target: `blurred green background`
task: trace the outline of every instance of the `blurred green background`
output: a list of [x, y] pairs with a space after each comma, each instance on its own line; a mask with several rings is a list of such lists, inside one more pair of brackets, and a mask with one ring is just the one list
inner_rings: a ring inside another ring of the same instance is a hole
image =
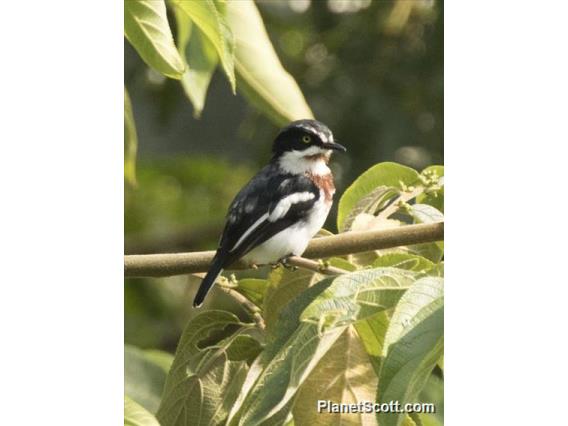
[[[421, 170], [429, 164], [443, 164], [443, 3], [431, 0], [373, 1], [369, 0], [265, 0], [256, 2], [281, 62], [297, 81], [316, 118], [329, 126], [338, 141], [348, 147], [348, 155], [335, 155], [332, 166], [339, 195], [361, 173], [378, 162], [395, 161]], [[272, 141], [279, 129], [238, 95], [234, 96], [221, 69], [216, 71], [208, 91], [205, 108], [200, 119], [194, 119], [192, 106], [177, 81], [167, 79], [147, 66], [129, 44], [125, 42], [125, 83], [130, 95], [138, 136], [137, 187], [125, 186], [125, 250], [126, 254], [205, 250], [214, 249], [222, 228], [227, 207], [234, 196], [250, 177], [269, 160]], [[129, 279], [125, 281], [125, 342], [144, 348], [157, 348], [173, 351], [183, 327], [192, 314], [191, 300], [197, 287], [192, 277], [175, 277], [164, 279]], [[240, 312], [222, 292], [214, 292], [206, 304]], [[335, 233], [335, 210], [333, 208], [325, 228]]]

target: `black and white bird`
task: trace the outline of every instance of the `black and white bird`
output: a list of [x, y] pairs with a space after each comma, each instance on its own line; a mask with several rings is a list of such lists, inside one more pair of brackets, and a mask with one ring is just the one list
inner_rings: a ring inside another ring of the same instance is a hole
[[285, 260], [289, 256], [302, 254], [313, 236], [318, 232], [325, 222], [331, 207], [335, 188], [331, 172], [327, 165], [333, 150], [346, 152], [346, 148], [334, 141], [333, 135], [329, 128], [320, 122], [306, 119], [292, 122], [280, 131], [273, 144], [273, 156], [269, 164], [259, 171], [237, 195], [229, 207], [226, 224], [217, 250], [209, 270], [202, 282], [194, 300], [193, 306], [198, 307], [202, 304], [208, 292], [223, 269], [240, 258], [251, 264], [263, 264], [274, 263]]

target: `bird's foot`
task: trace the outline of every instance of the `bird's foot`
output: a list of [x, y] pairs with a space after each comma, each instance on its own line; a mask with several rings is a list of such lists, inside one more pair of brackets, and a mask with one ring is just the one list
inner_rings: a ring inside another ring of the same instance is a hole
[[249, 266], [250, 269], [257, 270], [259, 268], [257, 264], [252, 262], [250, 262], [248, 266]]
[[295, 271], [299, 268], [297, 266], [291, 265], [292, 264], [288, 263], [289, 257], [287, 257], [280, 259], [278, 262], [278, 264], [282, 265], [284, 268], [290, 271]]

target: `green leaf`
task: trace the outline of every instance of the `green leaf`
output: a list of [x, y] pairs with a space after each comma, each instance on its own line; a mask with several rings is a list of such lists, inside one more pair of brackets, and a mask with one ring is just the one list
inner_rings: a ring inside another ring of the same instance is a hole
[[325, 260], [328, 265], [335, 267], [351, 272], [357, 270], [357, 266], [354, 264], [343, 258], [339, 257], [333, 257]]
[[181, 82], [185, 92], [192, 103], [194, 108], [194, 116], [199, 119], [204, 107], [207, 92], [212, 76], [219, 61], [219, 57], [212, 42], [208, 39], [198, 27], [192, 24], [191, 20], [187, 14], [177, 5], [174, 9], [177, 25], [177, 40], [179, 52], [186, 64], [186, 70], [183, 75]]
[[409, 207], [409, 211], [410, 215], [415, 219], [416, 223], [428, 223], [441, 222], [444, 220], [444, 216], [439, 210], [432, 206], [425, 204], [415, 204]]
[[322, 275], [305, 269], [289, 270], [281, 266], [271, 271], [269, 278], [269, 284], [266, 290], [263, 307], [264, 317], [268, 333], [276, 324], [281, 311], [288, 303], [299, 295], [304, 290], [315, 282], [321, 280]]
[[155, 413], [159, 406], [162, 392], [166, 379], [166, 372], [163, 367], [153, 359], [152, 355], [149, 356], [145, 351], [130, 345], [125, 345], [124, 373], [125, 377], [125, 393], [131, 398], [151, 412]]
[[156, 418], [148, 411], [143, 407], [125, 395], [124, 398], [124, 426], [160, 426]]
[[124, 174], [126, 181], [132, 185], [136, 185], [136, 164], [137, 142], [137, 135], [130, 97], [125, 87], [124, 92]]
[[[241, 323], [234, 314], [222, 311], [206, 311], [196, 316], [189, 322], [181, 336], [172, 366], [167, 378], [162, 400], [156, 416], [162, 426], [189, 424], [187, 419], [192, 418], [191, 424], [200, 425], [219, 424], [224, 422], [237, 397], [248, 370], [247, 360], [257, 355], [260, 345], [251, 346], [251, 337], [243, 334], [254, 326]], [[219, 336], [228, 335], [228, 337], [218, 340]], [[237, 328], [233, 333], [228, 327]], [[217, 339], [217, 343], [209, 343]]]
[[359, 425], [377, 425], [375, 413], [360, 413], [356, 414], [344, 413], [330, 413], [323, 410], [320, 414], [316, 408], [319, 400], [327, 400], [344, 403], [357, 403], [367, 401], [373, 401], [375, 397], [377, 379], [370, 360], [355, 331], [349, 326], [335, 342], [300, 388], [294, 403], [293, 412], [296, 426]]
[[379, 256], [372, 264], [373, 267], [391, 267], [408, 270], [419, 272], [425, 272], [433, 268], [435, 264], [429, 260], [421, 256], [405, 253], [394, 252], [379, 255]]
[[373, 166], [356, 179], [351, 186], [346, 189], [339, 202], [337, 223], [338, 229], [342, 232], [346, 230], [346, 220], [359, 201], [368, 196], [380, 187], [389, 187], [399, 191], [403, 190], [407, 187], [419, 183], [419, 175], [414, 169], [394, 163], [386, 162]]
[[421, 402], [434, 404], [435, 412], [433, 413], [422, 413], [420, 416], [424, 425], [429, 425], [433, 424], [438, 425], [443, 425], [444, 421], [444, 385], [443, 378], [437, 376], [434, 371], [429, 377], [425, 385], [420, 394], [419, 398]]
[[215, 3], [211, 0], [202, 0], [198, 1], [188, 0], [172, 0], [173, 4], [180, 10], [184, 12], [201, 31], [203, 35], [207, 38], [214, 48], [221, 62], [222, 67], [228, 79], [234, 93], [236, 89], [235, 70], [235, 43], [233, 33], [230, 26], [225, 18], [216, 7]]
[[238, 280], [238, 287], [235, 289], [246, 297], [256, 305], [258, 306], [262, 306], [269, 283], [267, 280], [264, 279], [247, 278]]
[[347, 214], [343, 222], [343, 230], [350, 230], [357, 216], [363, 213], [373, 214], [382, 208], [400, 194], [400, 191], [392, 187], [381, 185], [370, 192], [365, 196], [359, 199], [351, 210]]
[[404, 292], [410, 287], [417, 277], [417, 273], [400, 269], [390, 268], [377, 268], [358, 271], [339, 276], [333, 280], [332, 284], [315, 299], [304, 311], [300, 317], [302, 321], [317, 324], [319, 332], [340, 326], [345, 326], [370, 317], [384, 310], [394, 307]]
[[227, 2], [227, 17], [236, 39], [235, 62], [239, 90], [248, 100], [255, 107], [275, 124], [281, 126], [294, 120], [314, 117], [298, 85], [294, 79], [282, 66], [269, 38], [259, 12], [252, 0], [242, 0]]
[[147, 64], [159, 72], [170, 78], [180, 79], [184, 71], [184, 64], [176, 48], [167, 18], [165, 2], [161, 0], [126, 0], [124, 4], [124, 18], [125, 36]]
[[[385, 337], [385, 344], [383, 350], [384, 360], [379, 378], [377, 398], [378, 402], [398, 401], [403, 405], [408, 402], [417, 402], [417, 397], [424, 386], [443, 351], [443, 279], [434, 277], [425, 277], [416, 281], [400, 300], [395, 309]], [[397, 425], [402, 418], [400, 413], [378, 413], [378, 419], [381, 426]]]
[[366, 351], [370, 358], [376, 374], [379, 375], [382, 358], [382, 354], [384, 343], [384, 339], [390, 320], [389, 311], [383, 311], [362, 321], [357, 322], [354, 326]]

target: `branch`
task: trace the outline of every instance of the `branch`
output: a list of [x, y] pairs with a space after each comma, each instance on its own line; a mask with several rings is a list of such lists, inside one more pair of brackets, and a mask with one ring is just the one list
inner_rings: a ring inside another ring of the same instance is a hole
[[[444, 230], [444, 222], [439, 223], [407, 225], [398, 228], [357, 232], [348, 232], [332, 236], [312, 239], [303, 256], [304, 258], [318, 259], [339, 256], [368, 251], [443, 240]], [[125, 256], [125, 277], [161, 277], [201, 272], [206, 272], [214, 255], [214, 251], [166, 254], [132, 255]], [[246, 269], [250, 266], [240, 260], [227, 269]]]

